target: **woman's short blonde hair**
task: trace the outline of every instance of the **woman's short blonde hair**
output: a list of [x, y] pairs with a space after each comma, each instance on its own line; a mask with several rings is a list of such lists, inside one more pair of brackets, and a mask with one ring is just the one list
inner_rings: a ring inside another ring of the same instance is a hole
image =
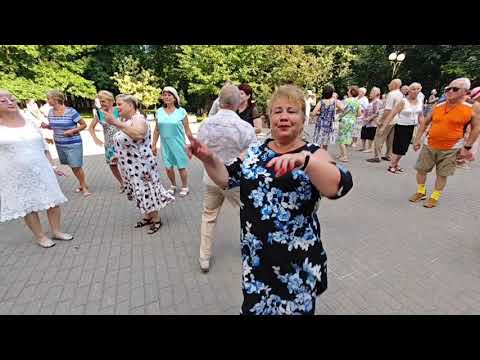
[[294, 85], [282, 85], [274, 92], [268, 102], [267, 113], [271, 116], [272, 106], [278, 99], [282, 98], [286, 98], [294, 104], [300, 107], [304, 121], [306, 118], [306, 108], [304, 92], [298, 87]]
[[97, 98], [98, 96], [99, 100], [105, 100], [113, 102], [115, 102], [115, 100], [114, 96], [111, 92], [104, 90], [102, 90], [97, 93]]
[[62, 104], [65, 102], [65, 98], [64, 93], [58, 90], [52, 90], [47, 92], [47, 98], [51, 98], [57, 101], [61, 104]]
[[3, 89], [0, 89], [0, 96], [5, 96], [11, 98], [13, 98], [12, 94], [7, 90]]

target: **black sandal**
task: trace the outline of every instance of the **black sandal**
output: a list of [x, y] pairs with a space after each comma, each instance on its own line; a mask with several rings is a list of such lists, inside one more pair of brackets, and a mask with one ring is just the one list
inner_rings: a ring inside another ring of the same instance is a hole
[[395, 174], [397, 174], [397, 169], [395, 167], [389, 166], [387, 170], [389, 172]]
[[156, 233], [162, 226], [163, 225], [162, 221], [158, 221], [160, 222], [151, 223], [153, 224], [151, 225], [148, 232], [147, 233], [151, 235], [152, 234]]
[[153, 224], [152, 219], [145, 219], [146, 218], [142, 219], [143, 220], [137, 222], [135, 226], [135, 228], [139, 228], [149, 225]]

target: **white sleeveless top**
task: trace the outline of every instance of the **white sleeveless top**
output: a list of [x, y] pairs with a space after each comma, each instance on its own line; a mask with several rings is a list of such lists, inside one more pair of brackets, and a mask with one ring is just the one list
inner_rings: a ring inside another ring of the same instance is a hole
[[407, 98], [404, 99], [405, 104], [398, 116], [397, 125], [416, 125], [418, 122], [418, 118], [419, 114], [423, 112], [423, 105], [421, 101], [417, 100], [417, 104], [413, 105], [409, 102]]

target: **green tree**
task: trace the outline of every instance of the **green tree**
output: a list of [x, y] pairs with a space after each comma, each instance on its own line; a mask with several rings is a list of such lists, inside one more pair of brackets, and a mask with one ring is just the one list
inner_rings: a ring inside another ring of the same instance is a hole
[[[181, 74], [188, 86], [186, 90], [188, 94], [205, 99], [211, 99], [215, 97], [224, 81], [228, 79], [238, 83], [243, 82], [249, 83], [254, 90], [255, 98], [261, 107], [266, 106], [266, 101], [277, 86], [287, 83], [294, 83], [303, 88], [321, 88], [325, 83], [333, 81], [336, 74], [344, 75], [348, 73], [349, 63], [354, 57], [349, 48], [340, 46], [265, 45], [244, 45], [204, 46], [196, 45], [194, 46], [183, 46], [177, 56], [179, 60], [178, 64]], [[338, 64], [334, 59], [342, 59], [342, 64]]]
[[119, 71], [114, 73], [112, 77], [119, 89], [121, 93], [130, 94], [138, 98], [141, 104], [148, 109], [153, 105], [157, 104], [162, 90], [155, 85], [158, 84], [158, 78], [154, 75], [152, 70], [143, 68], [140, 64], [139, 60], [130, 55], [123, 59], [119, 66]]
[[84, 77], [89, 55], [95, 47], [91, 45], [0, 45], [0, 85], [12, 91], [21, 101], [29, 98], [44, 99], [46, 91], [54, 88], [64, 91], [67, 96], [93, 99], [96, 92], [93, 82]]

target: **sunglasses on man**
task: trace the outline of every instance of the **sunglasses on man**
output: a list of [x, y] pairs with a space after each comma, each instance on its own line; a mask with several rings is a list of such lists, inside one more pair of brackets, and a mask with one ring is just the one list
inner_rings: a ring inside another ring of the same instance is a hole
[[446, 87], [445, 90], [446, 93], [450, 91], [451, 90], [453, 90], [453, 92], [456, 92], [460, 90], [462, 88], [456, 87]]

